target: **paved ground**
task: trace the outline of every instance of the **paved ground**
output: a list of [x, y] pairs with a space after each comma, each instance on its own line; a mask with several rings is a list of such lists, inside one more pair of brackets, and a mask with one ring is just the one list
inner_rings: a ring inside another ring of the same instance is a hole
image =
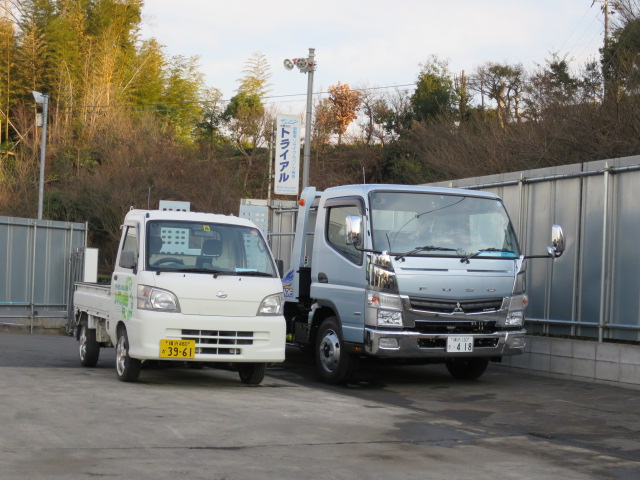
[[104, 350], [97, 368], [81, 368], [77, 359], [75, 339], [63, 336], [0, 333], [0, 479], [53, 479], [108, 478], [137, 479], [413, 479], [640, 479], [640, 391], [608, 386], [512, 373], [493, 367], [477, 382], [461, 382], [450, 378], [442, 366], [403, 367], [375, 366], [366, 367], [355, 384], [336, 388], [317, 382], [312, 363], [295, 349], [288, 350], [285, 364], [271, 368], [262, 386], [248, 387], [240, 383], [236, 373], [214, 369], [144, 368], [137, 384], [123, 384], [116, 379], [112, 349]]

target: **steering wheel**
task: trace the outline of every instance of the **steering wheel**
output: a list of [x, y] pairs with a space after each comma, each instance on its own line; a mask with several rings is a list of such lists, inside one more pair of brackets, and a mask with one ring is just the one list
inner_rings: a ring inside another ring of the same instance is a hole
[[184, 265], [184, 264], [183, 260], [175, 257], [167, 257], [160, 259], [153, 263], [153, 266], [158, 266], [169, 263], [172, 263], [180, 265]]

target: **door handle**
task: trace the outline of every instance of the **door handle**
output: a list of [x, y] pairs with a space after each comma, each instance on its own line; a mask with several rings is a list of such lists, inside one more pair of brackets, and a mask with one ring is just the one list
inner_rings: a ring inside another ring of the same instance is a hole
[[319, 272], [318, 275], [318, 279], [319, 283], [329, 283], [328, 280], [328, 278], [326, 274], [322, 272]]

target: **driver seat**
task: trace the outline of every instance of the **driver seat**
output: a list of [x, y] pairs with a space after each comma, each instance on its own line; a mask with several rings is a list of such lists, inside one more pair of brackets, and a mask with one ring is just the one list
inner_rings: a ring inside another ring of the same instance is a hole
[[221, 240], [213, 239], [208, 239], [203, 242], [202, 249], [202, 256], [199, 256], [196, 260], [196, 266], [202, 268], [213, 268], [212, 260], [219, 257], [222, 253], [222, 244]]

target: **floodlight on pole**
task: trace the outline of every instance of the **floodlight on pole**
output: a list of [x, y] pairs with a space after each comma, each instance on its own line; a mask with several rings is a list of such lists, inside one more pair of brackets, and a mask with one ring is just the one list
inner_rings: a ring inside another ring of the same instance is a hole
[[47, 120], [48, 112], [48, 95], [35, 91], [32, 92], [35, 102], [43, 105], [42, 118], [42, 130], [40, 150], [40, 171], [39, 184], [38, 207], [38, 219], [41, 220], [43, 215], [44, 178], [45, 174], [46, 143]]
[[284, 67], [288, 70], [292, 70], [294, 66], [298, 68], [301, 73], [308, 73], [307, 97], [306, 110], [306, 116], [305, 137], [303, 167], [303, 183], [302, 188], [307, 188], [309, 181], [310, 149], [311, 139], [312, 96], [313, 84], [313, 77], [316, 66], [314, 48], [309, 48], [309, 53], [307, 58], [303, 58], [285, 59], [283, 63]]

